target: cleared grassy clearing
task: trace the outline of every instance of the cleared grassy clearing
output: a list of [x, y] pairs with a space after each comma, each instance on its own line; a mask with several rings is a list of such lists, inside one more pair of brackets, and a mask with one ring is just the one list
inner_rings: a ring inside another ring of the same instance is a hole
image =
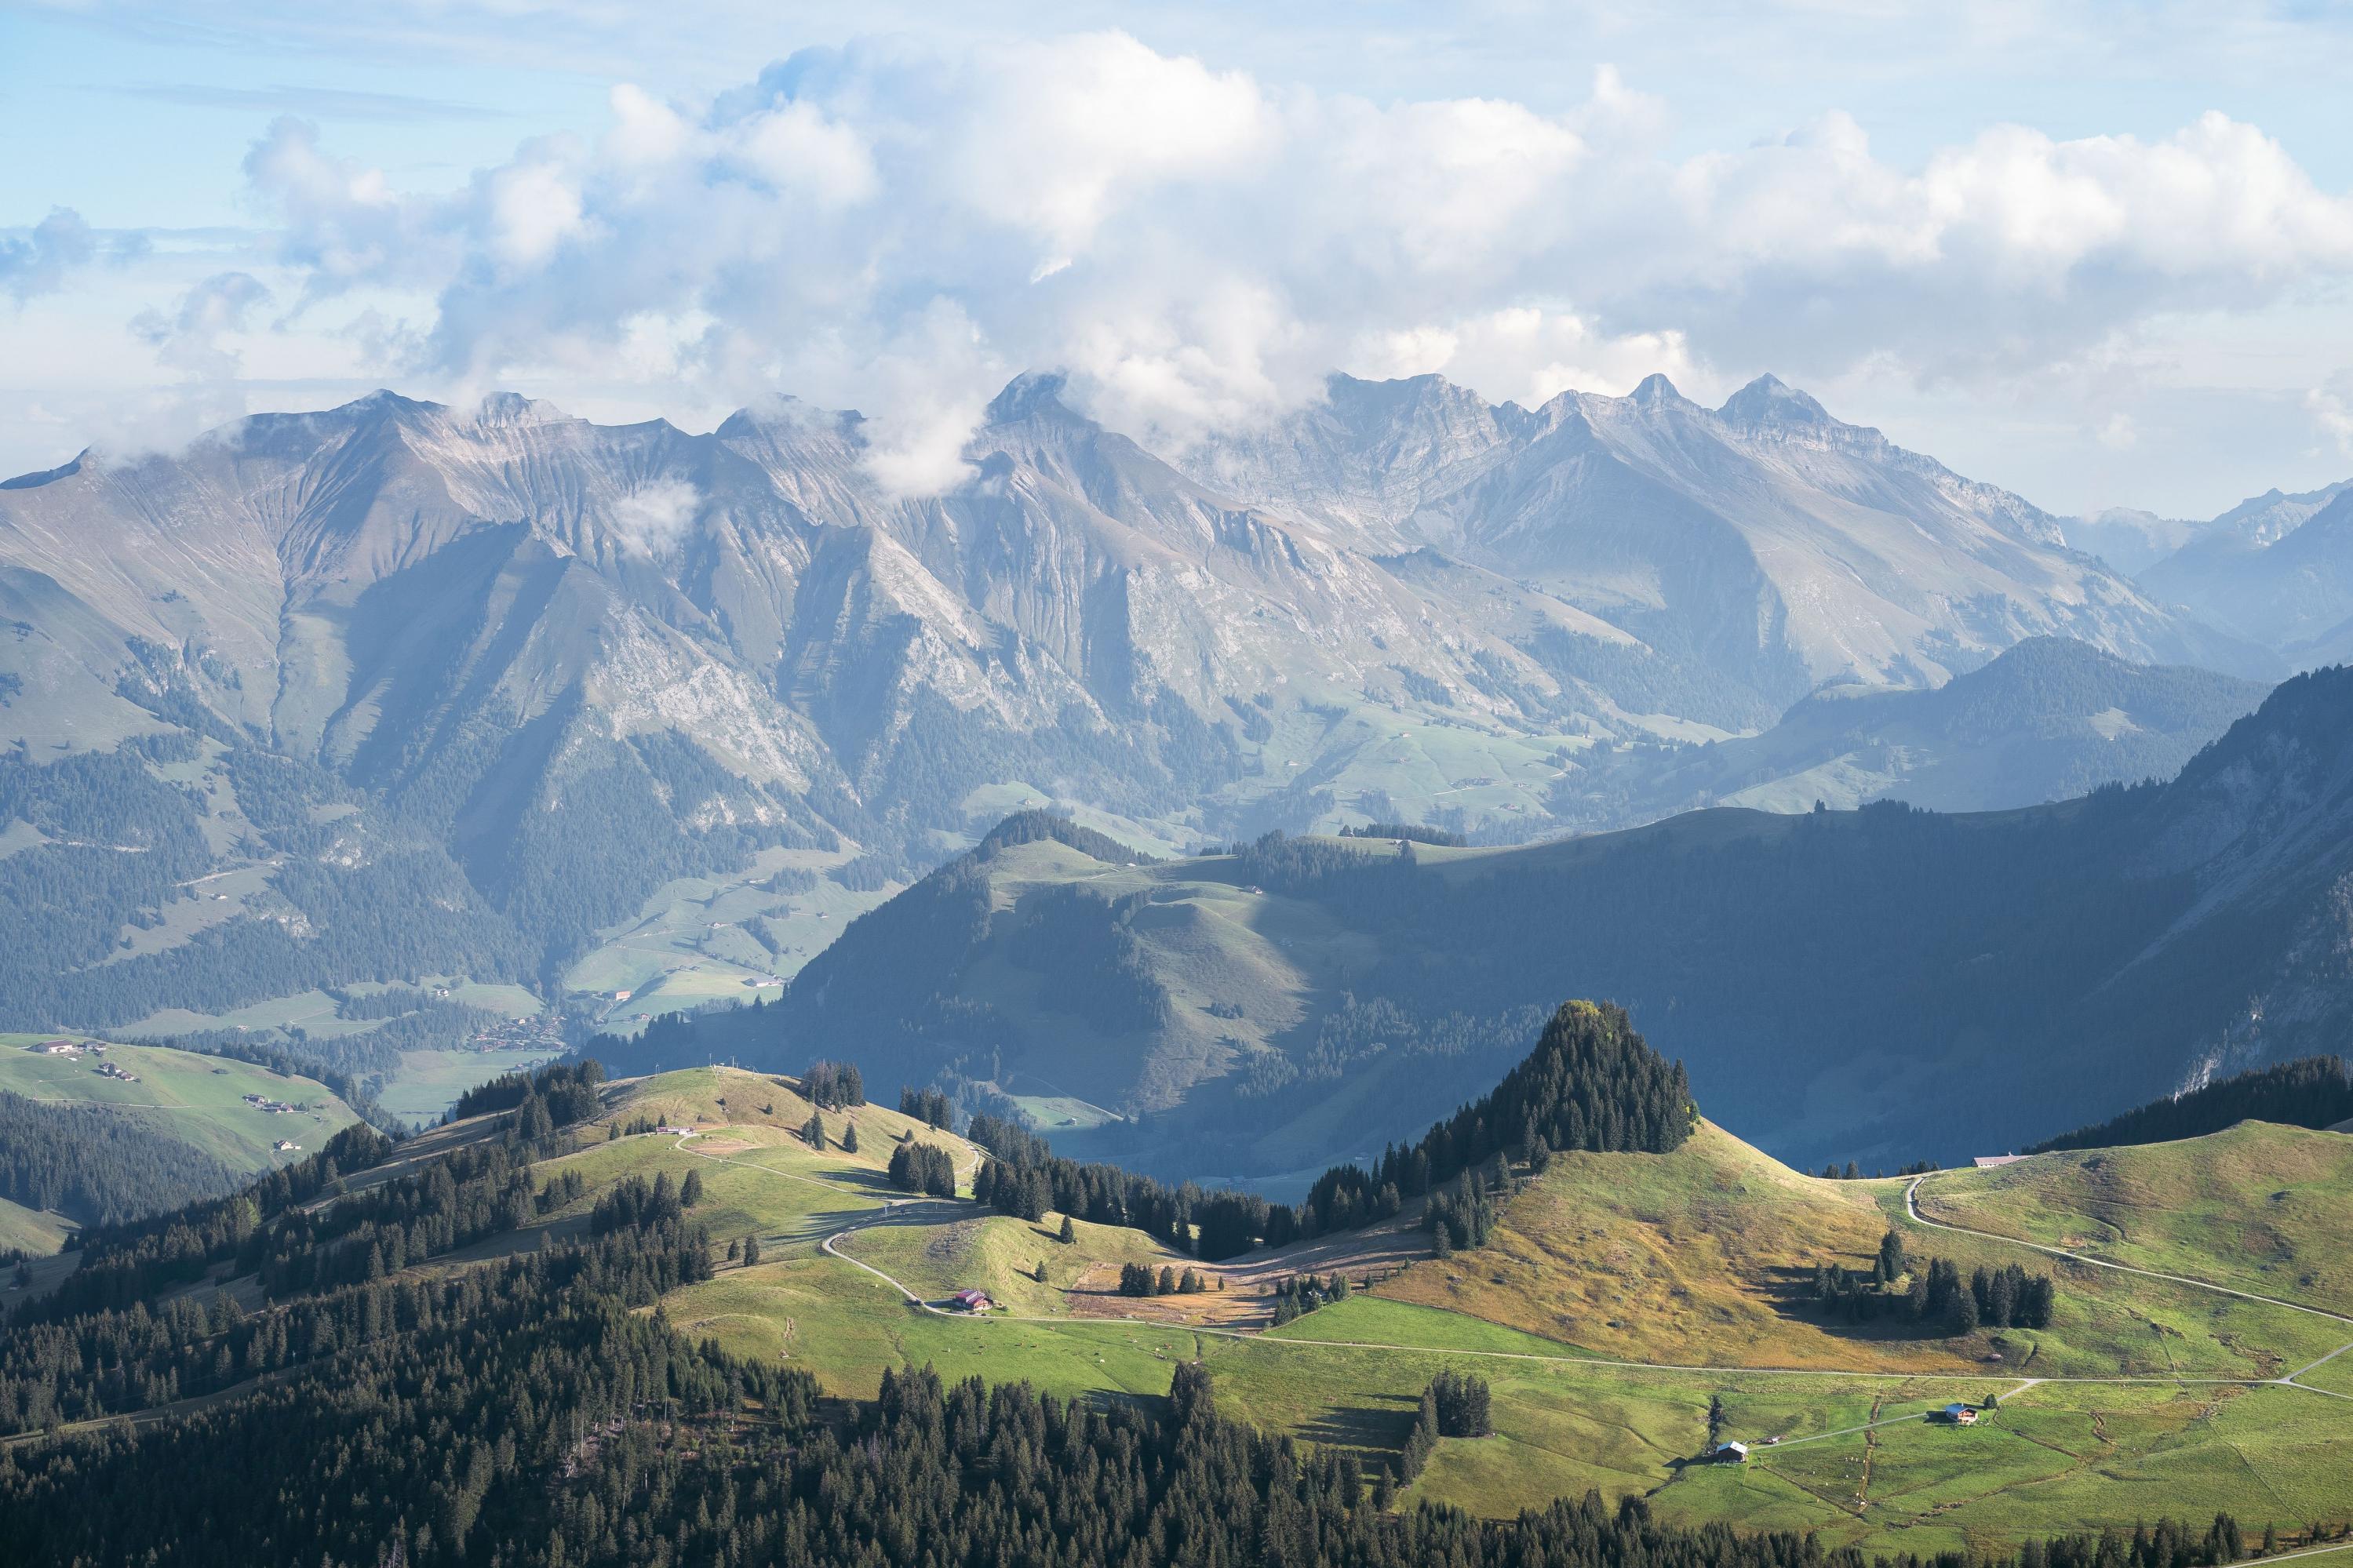
[[78, 1228], [61, 1216], [0, 1199], [0, 1251], [19, 1251], [40, 1256], [54, 1254], [61, 1248], [66, 1237]]

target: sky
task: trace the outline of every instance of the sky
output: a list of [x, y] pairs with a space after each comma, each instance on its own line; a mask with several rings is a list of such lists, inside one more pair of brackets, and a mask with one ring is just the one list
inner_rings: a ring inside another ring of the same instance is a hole
[[2126, 505], [2186, 518], [2353, 475], [2353, 149], [2341, 100], [2353, 71], [2353, 9], [2332, 3], [1473, 0], [1469, 4], [807, 4], [379, 0], [368, 5], [0, 0], [0, 474], [174, 446], [240, 413], [327, 406], [380, 386], [456, 403], [510, 388], [601, 420], [666, 417], [691, 430], [783, 395], [868, 414], [877, 478], [915, 494], [961, 482], [961, 449], [991, 395], [1022, 370], [1060, 369], [1087, 412], [1165, 450], [1278, 416], [1318, 396], [1328, 374], [1443, 374], [1498, 401], [1626, 391], [1653, 371], [1711, 404], [1766, 371], [1812, 392], [1835, 413], [2063, 514]]

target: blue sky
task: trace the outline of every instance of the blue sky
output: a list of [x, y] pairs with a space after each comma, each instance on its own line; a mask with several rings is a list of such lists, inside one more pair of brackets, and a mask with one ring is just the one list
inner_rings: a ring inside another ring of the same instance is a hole
[[957, 445], [989, 392], [1017, 369], [1055, 364], [1101, 417], [1167, 445], [1312, 397], [1324, 372], [1445, 374], [1497, 398], [1624, 389], [1655, 368], [1707, 400], [1771, 369], [1852, 418], [2062, 511], [2121, 503], [2202, 516], [2270, 486], [2307, 487], [2353, 471], [2353, 148], [2339, 104], [2353, 50], [2345, 8], [2313, 5], [1514, 4], [1246, 6], [536, 4], [524, 0], [160, 6], [87, 1], [0, 7], [0, 470], [48, 466], [92, 441], [119, 451], [171, 444], [239, 411], [326, 405], [378, 384], [452, 399], [512, 385], [596, 417], [666, 416], [702, 428], [738, 404], [786, 393], [875, 414], [887, 477], [913, 489], [954, 482]]

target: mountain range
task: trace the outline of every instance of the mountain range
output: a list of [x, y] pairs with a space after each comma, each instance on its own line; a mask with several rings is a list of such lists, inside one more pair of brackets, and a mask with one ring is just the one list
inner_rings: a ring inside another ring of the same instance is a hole
[[1652, 1042], [1718, 1088], [1725, 1124], [1790, 1162], [1947, 1163], [2004, 1150], [2235, 1067], [2337, 1050], [2353, 1019], [2346, 889], [2353, 885], [2353, 670], [2293, 678], [2165, 784], [2111, 785], [2071, 801], [2004, 812], [1947, 816], [1886, 801], [1851, 811], [1702, 810], [1623, 832], [1489, 850], [1272, 835], [1222, 855], [1149, 864], [1099, 836], [1033, 814], [862, 919], [808, 965], [776, 1006], [651, 1030], [634, 1047], [596, 1047], [632, 1071], [729, 1056], [769, 1070], [852, 1051], [877, 1079], [958, 1083], [974, 1097], [1004, 1096], [1058, 1139], [1169, 1174], [1277, 1181], [1378, 1148], [1432, 1104], [1458, 1104], [1522, 1047], [1554, 994], [1615, 996]]
[[[1410, 817], [1518, 840], [1676, 798], [1600, 785], [1617, 752], [1763, 731], [1827, 683], [1928, 689], [2033, 637], [2071, 637], [2119, 659], [2267, 674], [2278, 659], [2068, 546], [2062, 520], [1846, 423], [1769, 376], [1709, 410], [1654, 376], [1630, 395], [1494, 405], [1440, 380], [1334, 381], [1321, 404], [1166, 459], [1071, 411], [1055, 376], [1023, 376], [991, 405], [962, 484], [942, 496], [899, 496], [873, 480], [860, 417], [783, 401], [692, 435], [663, 422], [606, 427], [509, 395], [461, 411], [380, 393], [328, 412], [252, 416], [174, 453], [112, 462], [93, 454], [0, 487], [0, 1010], [26, 1024], [299, 1026], [252, 1004], [361, 983], [438, 977], [524, 983], [549, 998], [596, 987], [578, 961], [657, 917], [664, 887], [738, 889], [744, 918], [703, 920], [693, 940], [728, 987], [791, 970], [836, 930], [791, 889], [824, 869], [858, 908], [968, 845], [1011, 805], [1051, 801], [1158, 853], [1283, 828]], [[340, 1001], [298, 1043], [324, 1058], [370, 1052]], [[2149, 763], [2123, 749], [2052, 778], [2132, 778]]]

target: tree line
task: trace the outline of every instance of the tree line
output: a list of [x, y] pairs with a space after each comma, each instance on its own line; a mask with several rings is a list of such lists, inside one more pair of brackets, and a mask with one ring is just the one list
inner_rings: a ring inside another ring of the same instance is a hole
[[2315, 1056], [2244, 1072], [2030, 1147], [2029, 1153], [2143, 1144], [2205, 1136], [2250, 1119], [2312, 1129], [2325, 1129], [2353, 1118], [2353, 1065], [2334, 1056]]

